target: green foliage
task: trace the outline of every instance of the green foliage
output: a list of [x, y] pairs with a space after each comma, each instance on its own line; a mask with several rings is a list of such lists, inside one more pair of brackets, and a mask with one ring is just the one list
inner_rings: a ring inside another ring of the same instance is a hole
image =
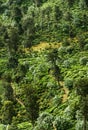
[[12, 101], [5, 101], [1, 110], [2, 112], [2, 123], [8, 125], [6, 124], [11, 124], [12, 120], [12, 119], [15, 114], [13, 103]]
[[66, 53], [66, 47], [61, 46], [58, 51], [60, 52], [58, 53], [62, 56], [64, 56]]
[[44, 112], [46, 113], [41, 113], [41, 114], [37, 120], [37, 123], [35, 124], [37, 124], [35, 128], [33, 129], [38, 130], [42, 130], [40, 129], [46, 130], [50, 129], [53, 130], [53, 120], [54, 120], [52, 115], [48, 113]]
[[71, 122], [68, 120], [60, 117], [56, 117], [55, 121], [53, 123], [57, 130], [64, 130], [68, 129], [72, 127], [72, 122]]
[[87, 43], [84, 47], [84, 50], [87, 51], [88, 49], [88, 45]]
[[[2, 85], [4, 89], [4, 100], [8, 100], [13, 101], [14, 100], [13, 93], [13, 89], [10, 83], [9, 83], [5, 81], [4, 82]], [[9, 80], [11, 80], [10, 78]]]
[[88, 88], [87, 90], [88, 84], [88, 78], [81, 78], [77, 80], [75, 84], [76, 87], [77, 85], [77, 89], [75, 90], [77, 90], [77, 94], [80, 95], [80, 110], [82, 114], [83, 122], [83, 129], [86, 130], [87, 130], [87, 125], [88, 117], [87, 119], [88, 115], [88, 109], [87, 111], [88, 103], [88, 97], [87, 99], [88, 92]]
[[88, 58], [86, 57], [82, 57], [82, 59], [81, 57], [79, 61], [81, 65], [86, 65], [88, 61]]
[[68, 78], [69, 79], [65, 79], [64, 84], [65, 82], [65, 86], [69, 88], [71, 90], [73, 86], [73, 80]]
[[55, 96], [52, 101], [54, 107], [58, 107], [62, 102], [62, 98], [61, 100], [62, 96], [61, 98], [60, 95], [55, 95]]
[[84, 47], [87, 43], [87, 34], [86, 33], [84, 34], [79, 34], [78, 37], [79, 42], [79, 46], [81, 49], [84, 48]]
[[11, 130], [16, 130], [17, 129], [18, 130], [17, 126], [11, 125], [8, 126], [7, 124], [8, 129]]
[[63, 64], [63, 65], [65, 68], [69, 68], [70, 66], [70, 61], [69, 60], [65, 60]]
[[7, 33], [5, 37], [6, 37], [5, 41], [6, 39], [6, 45], [8, 52], [8, 61], [7, 65], [9, 68], [13, 68], [17, 67], [18, 63], [18, 42], [19, 40], [18, 41], [19, 37], [18, 29], [15, 27], [11, 27], [7, 29]]
[[75, 129], [78, 130], [83, 130], [83, 121], [78, 121], [76, 124]]
[[70, 120], [67, 120], [63, 118], [59, 117], [55, 117], [55, 119], [51, 114], [44, 112], [46, 113], [42, 113], [39, 117], [37, 121], [36, 125], [34, 129], [37, 130], [42, 130], [40, 129], [46, 130], [50, 129], [51, 130], [55, 129], [59, 130], [63, 130], [68, 129], [72, 127], [72, 122], [71, 124]]
[[68, 46], [66, 49], [67, 53], [72, 54], [74, 50], [75, 49], [71, 46]]
[[[24, 89], [24, 93], [26, 97], [25, 106], [28, 113], [28, 116], [34, 126], [34, 124], [39, 114], [39, 107], [38, 100], [37, 89], [32, 87], [33, 86], [30, 86], [27, 84]], [[29, 114], [29, 112], [30, 112], [30, 113]]]
[[19, 124], [18, 123], [18, 128], [16, 129], [21, 130], [30, 130], [28, 129], [33, 130], [32, 124], [28, 122], [24, 122]]
[[[60, 130], [68, 130], [83, 129], [80, 124], [85, 119], [84, 125], [87, 126], [87, 115], [88, 101], [87, 97], [88, 91], [87, 92], [88, 80], [88, 59], [88, 37], [88, 4], [87, 0], [30, 0], [0, 0], [0, 83], [0, 101], [0, 105], [1, 109], [0, 114], [0, 122], [1, 122], [7, 125], [10, 124], [8, 129], [19, 130], [53, 130], [55, 129]], [[78, 109], [80, 115], [77, 119], [77, 113]]]
[[0, 124], [0, 130], [5, 130], [6, 129], [4, 125], [2, 124]]
[[85, 97], [88, 93], [88, 88], [87, 90], [88, 82], [88, 78], [83, 77], [85, 78], [80, 78], [76, 81], [75, 86], [77, 87], [77, 91], [78, 95], [80, 95]]

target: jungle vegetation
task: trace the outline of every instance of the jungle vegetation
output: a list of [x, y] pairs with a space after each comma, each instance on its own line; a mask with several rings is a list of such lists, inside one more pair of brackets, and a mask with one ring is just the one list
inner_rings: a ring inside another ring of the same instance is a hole
[[0, 130], [64, 130], [88, 130], [88, 1], [86, 0], [0, 0]]

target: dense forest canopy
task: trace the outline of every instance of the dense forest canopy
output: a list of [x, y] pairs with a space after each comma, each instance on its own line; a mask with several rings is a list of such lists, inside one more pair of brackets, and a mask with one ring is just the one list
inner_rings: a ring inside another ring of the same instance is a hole
[[86, 0], [0, 0], [0, 130], [8, 129], [9, 130], [88, 130], [88, 1]]

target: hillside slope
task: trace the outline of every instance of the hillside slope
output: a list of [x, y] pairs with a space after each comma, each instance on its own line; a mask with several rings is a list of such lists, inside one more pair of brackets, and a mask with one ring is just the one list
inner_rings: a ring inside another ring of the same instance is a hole
[[10, 130], [74, 130], [88, 130], [88, 67], [88, 4], [87, 0], [63, 0], [40, 0], [42, 1], [36, 0], [32, 1], [26, 0], [0, 0], [0, 64], [0, 125], [0, 129], [8, 128]]

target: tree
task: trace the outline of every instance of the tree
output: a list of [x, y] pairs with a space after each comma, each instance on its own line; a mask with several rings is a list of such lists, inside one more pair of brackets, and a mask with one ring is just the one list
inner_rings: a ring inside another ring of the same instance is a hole
[[34, 0], [35, 4], [37, 7], [40, 6], [41, 1], [39, 0]]
[[74, 5], [75, 0], [67, 0], [69, 7], [72, 7], [73, 3]]
[[18, 49], [19, 39], [19, 35], [18, 28], [16, 27], [12, 27], [12, 26], [8, 28], [5, 34], [5, 36], [6, 44], [5, 42], [8, 52], [8, 66], [9, 68], [13, 68], [17, 67], [18, 63]]
[[82, 113], [84, 123], [83, 126], [83, 130], [87, 130], [87, 126], [88, 116], [88, 78], [83, 77], [85, 78], [80, 78], [77, 80], [76, 81], [74, 85], [75, 85], [77, 92], [77, 93], [80, 97], [80, 109]]
[[62, 15], [62, 11], [60, 10], [58, 5], [55, 5], [54, 9], [55, 13], [55, 19], [57, 22], [61, 19]]
[[48, 0], [33, 0], [33, 1], [38, 8], [42, 3], [43, 3], [47, 1]]
[[24, 89], [24, 93], [26, 97], [25, 104], [26, 109], [28, 114], [28, 116], [34, 126], [34, 124], [39, 114], [39, 109], [38, 96], [37, 89], [33, 87], [28, 85], [28, 87], [27, 85]]
[[86, 4], [87, 8], [88, 6], [88, 0], [85, 0]]
[[11, 124], [12, 120], [12, 119], [15, 114], [13, 103], [12, 101], [5, 101], [3, 106], [1, 110], [2, 112], [2, 123], [8, 125], [6, 124]]
[[58, 82], [59, 82], [60, 78], [60, 69], [58, 65], [57, 66], [56, 62], [59, 58], [60, 61], [60, 57], [58, 57], [58, 50], [57, 49], [53, 49], [51, 52], [50, 51], [47, 57], [47, 58], [51, 63], [52, 64], [53, 74]]
[[46, 112], [44, 112], [40, 114], [38, 118], [36, 123], [35, 130], [53, 130], [53, 123], [54, 117], [50, 114]]
[[5, 3], [1, 0], [0, 1], [0, 14], [3, 14], [4, 10], [5, 12], [5, 7], [3, 3]]
[[4, 100], [13, 101], [14, 101], [13, 90], [12, 85], [11, 87], [11, 83], [4, 81], [3, 85], [4, 89]]
[[[29, 14], [26, 15], [28, 16], [24, 16], [22, 23], [23, 21], [22, 26], [24, 33], [24, 44], [23, 42], [24, 46], [25, 47], [31, 47], [33, 44], [33, 42], [35, 38], [35, 33], [34, 20], [34, 16], [33, 15], [29, 16], [28, 17]], [[33, 14], [33, 13], [32, 12], [32, 14]]]
[[87, 1], [85, 0], [80, 0], [79, 3], [80, 8], [83, 9], [87, 7]]
[[3, 35], [5, 32], [5, 28], [1, 22], [0, 20], [0, 48], [4, 47], [4, 35]]
[[11, 11], [11, 17], [14, 21], [16, 25], [18, 28], [19, 33], [22, 34], [22, 30], [23, 32], [21, 22], [22, 16], [22, 12], [20, 6], [16, 5], [13, 5]]

